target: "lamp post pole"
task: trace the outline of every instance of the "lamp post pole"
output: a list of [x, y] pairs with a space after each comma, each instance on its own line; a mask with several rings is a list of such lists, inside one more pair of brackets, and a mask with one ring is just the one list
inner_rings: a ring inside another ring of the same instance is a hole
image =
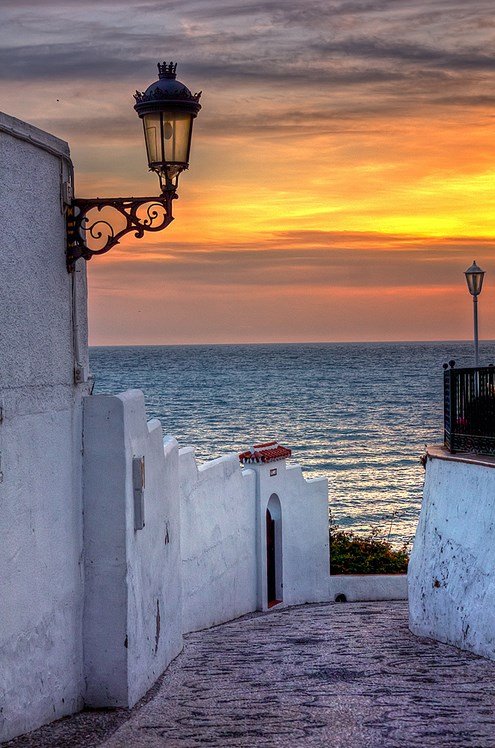
[[478, 295], [473, 295], [473, 312], [474, 334], [474, 339], [475, 361], [475, 367], [478, 368], [479, 364], [479, 348], [478, 325]]
[[474, 337], [475, 368], [478, 368], [479, 364], [479, 349], [478, 326], [478, 296], [481, 292], [485, 273], [473, 260], [473, 264], [465, 271], [465, 275], [468, 289], [473, 298], [473, 313]]

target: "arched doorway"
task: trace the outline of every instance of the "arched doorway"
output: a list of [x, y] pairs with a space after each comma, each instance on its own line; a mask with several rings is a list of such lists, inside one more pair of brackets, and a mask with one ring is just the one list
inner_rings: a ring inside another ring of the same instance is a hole
[[280, 500], [276, 494], [272, 494], [269, 500], [266, 512], [266, 564], [267, 586], [267, 604], [269, 608], [283, 601], [282, 545], [282, 521]]

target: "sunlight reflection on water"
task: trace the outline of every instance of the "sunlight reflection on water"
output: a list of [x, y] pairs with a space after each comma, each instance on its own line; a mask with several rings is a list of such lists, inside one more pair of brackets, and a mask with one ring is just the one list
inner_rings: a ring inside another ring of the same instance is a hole
[[[445, 343], [244, 345], [214, 346], [112, 347], [91, 349], [91, 362], [96, 381], [95, 392], [117, 392], [137, 386], [144, 391], [148, 416], [160, 418], [165, 433], [176, 435], [181, 445], [194, 445], [199, 460], [211, 459], [229, 451], [240, 451], [255, 442], [275, 438], [293, 450], [293, 458], [302, 464], [306, 477], [328, 476], [329, 497], [333, 520], [362, 533], [378, 526], [395, 543], [411, 540], [414, 533], [421, 501], [423, 470], [419, 460], [426, 443], [440, 443], [443, 438], [442, 364], [453, 357], [459, 365], [472, 366], [471, 347], [469, 343]], [[495, 342], [481, 344], [481, 364], [495, 361]]]

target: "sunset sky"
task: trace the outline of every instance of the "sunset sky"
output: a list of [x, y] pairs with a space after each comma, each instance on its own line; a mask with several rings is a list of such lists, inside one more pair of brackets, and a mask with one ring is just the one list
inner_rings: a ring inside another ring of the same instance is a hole
[[140, 241], [131, 239], [88, 265], [90, 292], [90, 339], [92, 344], [466, 339], [471, 336], [472, 308], [462, 272], [475, 260], [488, 272], [480, 302], [480, 336], [495, 339], [495, 18], [492, 0], [97, 0], [0, 0], [0, 109], [69, 141], [76, 172], [77, 196], [157, 195], [158, 179], [148, 173], [141, 124], [133, 109], [132, 93], [157, 79], [156, 61], [177, 60], [179, 78], [194, 91], [203, 90], [203, 108], [195, 123], [190, 171], [181, 176], [174, 223], [162, 233]]

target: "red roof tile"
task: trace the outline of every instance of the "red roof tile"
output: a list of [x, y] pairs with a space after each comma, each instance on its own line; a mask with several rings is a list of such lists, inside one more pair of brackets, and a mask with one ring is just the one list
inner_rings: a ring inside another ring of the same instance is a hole
[[282, 446], [275, 441], [268, 442], [254, 445], [248, 450], [239, 454], [239, 458], [242, 464], [257, 463], [266, 463], [274, 461], [286, 459], [291, 456], [292, 453], [290, 449]]

